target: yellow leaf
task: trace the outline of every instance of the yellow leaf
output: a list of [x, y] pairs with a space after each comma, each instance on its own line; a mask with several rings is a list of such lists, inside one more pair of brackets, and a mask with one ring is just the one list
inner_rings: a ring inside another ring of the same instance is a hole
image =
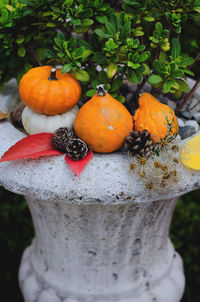
[[187, 141], [182, 148], [181, 153], [181, 158], [183, 165], [189, 168], [197, 170], [200, 170], [200, 134], [197, 135]]
[[0, 110], [0, 120], [7, 119], [9, 117], [10, 113], [5, 114], [5, 113]]

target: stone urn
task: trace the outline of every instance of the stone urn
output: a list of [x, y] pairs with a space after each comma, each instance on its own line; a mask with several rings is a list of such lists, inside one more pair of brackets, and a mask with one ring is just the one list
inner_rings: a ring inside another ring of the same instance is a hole
[[[155, 302], [179, 302], [184, 290], [184, 278], [182, 260], [175, 250], [168, 236], [168, 232], [174, 208], [179, 196], [200, 187], [200, 173], [182, 169], [182, 176], [177, 185], [163, 195], [155, 190], [148, 192], [138, 178], [130, 169], [130, 165], [127, 154], [117, 152], [110, 154], [94, 154], [93, 158], [83, 171], [79, 179], [64, 162], [64, 156], [42, 158], [33, 160], [29, 159], [0, 163], [0, 185], [11, 191], [25, 196], [31, 212], [35, 229], [35, 237], [31, 246], [26, 249], [22, 258], [19, 273], [20, 286], [26, 302]], [[2, 121], [0, 125], [0, 156], [11, 146], [26, 136], [7, 121]]]
[[[64, 162], [64, 156], [42, 158], [33, 160], [27, 159], [0, 163], [0, 185], [11, 191], [25, 196], [31, 212], [35, 229], [35, 237], [31, 246], [26, 249], [23, 255], [19, 271], [19, 281], [25, 302], [179, 302], [183, 294], [185, 284], [182, 261], [180, 257], [175, 250], [168, 236], [171, 219], [177, 201], [180, 196], [190, 191], [200, 188], [200, 173], [183, 167], [179, 169], [179, 177], [178, 182], [165, 190], [148, 190], [137, 174], [131, 168], [127, 153], [117, 152], [110, 154], [94, 154], [93, 158], [84, 169], [79, 179]], [[0, 156], [25, 135], [14, 127], [9, 121], [0, 121]]]

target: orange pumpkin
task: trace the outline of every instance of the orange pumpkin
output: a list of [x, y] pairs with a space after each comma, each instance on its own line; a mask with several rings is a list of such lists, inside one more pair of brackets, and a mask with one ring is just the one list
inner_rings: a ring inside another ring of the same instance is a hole
[[83, 105], [76, 116], [74, 124], [74, 128], [76, 135], [90, 146], [92, 150], [101, 153], [108, 153], [114, 151], [118, 149], [123, 145], [125, 138], [133, 128], [133, 120], [131, 115], [127, 109], [118, 101], [111, 96], [106, 90], [104, 85], [98, 85], [97, 88], [97, 92], [88, 102]]
[[139, 107], [136, 111], [134, 117], [134, 123], [135, 121], [134, 127], [136, 131], [142, 131], [146, 130], [150, 133], [152, 141], [156, 143], [170, 135], [176, 135], [178, 132], [178, 124], [177, 119], [173, 110], [169, 106], [162, 104], [154, 97], [148, 93], [143, 93], [140, 97], [138, 101]]
[[77, 103], [79, 99], [81, 94], [81, 90], [80, 86], [78, 82], [72, 75], [68, 74], [62, 74], [60, 69], [56, 69], [51, 66], [43, 66], [30, 69], [22, 78], [19, 85], [19, 90], [20, 96], [23, 102], [35, 112], [50, 115], [56, 115], [60, 113], [63, 113], [71, 109]]

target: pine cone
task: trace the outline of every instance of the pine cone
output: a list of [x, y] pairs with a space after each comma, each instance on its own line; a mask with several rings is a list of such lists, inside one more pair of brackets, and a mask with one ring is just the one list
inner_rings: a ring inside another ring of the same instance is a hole
[[10, 117], [12, 122], [15, 127], [23, 128], [22, 119], [21, 120], [22, 111], [23, 111], [25, 106], [24, 103], [20, 102], [14, 110], [15, 111], [11, 112]]
[[67, 145], [70, 140], [75, 138], [74, 132], [68, 128], [66, 127], [60, 127], [60, 128], [56, 130], [53, 134], [52, 139], [51, 138], [52, 143], [57, 150], [61, 152], [66, 153], [66, 149]]
[[76, 139], [71, 139], [68, 143], [67, 148], [66, 148], [68, 156], [72, 159], [76, 161], [83, 159], [86, 155], [88, 151], [88, 148], [86, 144], [80, 139], [74, 138]]
[[131, 155], [135, 155], [144, 156], [148, 157], [150, 154], [153, 148], [153, 143], [151, 139], [150, 135], [147, 130], [145, 130], [141, 133], [140, 131], [134, 131], [130, 132], [130, 135], [126, 137], [124, 145], [125, 149], [126, 148], [130, 154]]

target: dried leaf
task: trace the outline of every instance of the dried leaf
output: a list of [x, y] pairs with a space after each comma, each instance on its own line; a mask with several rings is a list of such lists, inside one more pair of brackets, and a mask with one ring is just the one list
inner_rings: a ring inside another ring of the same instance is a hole
[[0, 110], [0, 120], [3, 120], [8, 118], [10, 114], [11, 113], [5, 113]]
[[65, 156], [65, 160], [70, 167], [77, 176], [80, 177], [80, 175], [85, 166], [89, 163], [93, 156], [93, 154], [92, 150], [89, 150], [87, 154], [82, 160], [76, 161], [72, 160], [68, 155]]
[[40, 134], [29, 135], [16, 143], [16, 144], [10, 147], [7, 152], [6, 151], [2, 157], [1, 156], [0, 162], [10, 161], [20, 159], [26, 158], [30, 158], [34, 159], [43, 156], [63, 155], [64, 154], [60, 152], [56, 150], [55, 150], [51, 142], [52, 133], [38, 133]]

